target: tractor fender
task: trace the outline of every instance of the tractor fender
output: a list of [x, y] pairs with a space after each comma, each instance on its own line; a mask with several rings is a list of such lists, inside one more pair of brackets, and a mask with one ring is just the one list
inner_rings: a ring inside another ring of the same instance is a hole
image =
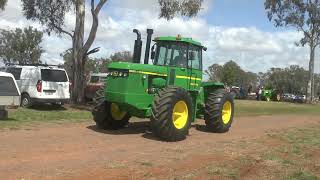
[[201, 85], [203, 89], [204, 98], [204, 102], [207, 98], [207, 95], [216, 90], [217, 89], [225, 89], [225, 87], [223, 83], [217, 82], [203, 82]]
[[206, 93], [207, 90], [207, 92], [213, 90], [220, 89], [220, 88], [224, 89], [225, 87], [223, 83], [217, 82], [203, 82], [201, 85]]

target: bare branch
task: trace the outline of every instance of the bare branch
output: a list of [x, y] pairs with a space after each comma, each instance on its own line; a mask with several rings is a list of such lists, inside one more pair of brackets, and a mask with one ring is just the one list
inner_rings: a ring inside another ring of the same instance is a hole
[[92, 45], [95, 39], [97, 30], [98, 29], [99, 21], [98, 16], [100, 11], [103, 6], [107, 1], [108, 0], [100, 0], [96, 7], [94, 7], [94, 0], [91, 0], [91, 12], [93, 20], [93, 21], [90, 33], [88, 38], [82, 49], [82, 52], [84, 56], [85, 56], [87, 52]]
[[52, 24], [54, 28], [55, 28], [60, 32], [65, 34], [69, 36], [73, 39], [73, 34], [72, 33], [65, 30], [58, 26], [56, 26], [53, 22]]

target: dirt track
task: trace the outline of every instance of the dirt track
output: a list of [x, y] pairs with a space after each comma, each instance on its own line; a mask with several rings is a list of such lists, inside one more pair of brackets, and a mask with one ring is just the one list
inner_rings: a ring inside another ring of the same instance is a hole
[[233, 142], [240, 141], [246, 141], [264, 136], [266, 132], [283, 129], [291, 127], [298, 127], [314, 123], [320, 123], [320, 118], [315, 116], [306, 117], [304, 116], [265, 116], [263, 117], [245, 117], [236, 119], [230, 132], [225, 134], [216, 134], [204, 132], [202, 121], [194, 125], [190, 132], [190, 136], [185, 140], [181, 142], [173, 143], [161, 142], [156, 139], [150, 134], [144, 133], [147, 128], [147, 123], [143, 122], [135, 122], [130, 124], [130, 127], [119, 131], [101, 131], [97, 130], [93, 123], [88, 123], [61, 125], [38, 126], [30, 130], [0, 131], [0, 179], [148, 179], [152, 178], [161, 179], [179, 176], [213, 161], [222, 162], [226, 156], [235, 152], [224, 151], [218, 155], [214, 152], [224, 149]]

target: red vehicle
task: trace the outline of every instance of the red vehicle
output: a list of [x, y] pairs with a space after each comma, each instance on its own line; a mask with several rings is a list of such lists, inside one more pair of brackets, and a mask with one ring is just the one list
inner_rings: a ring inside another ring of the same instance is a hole
[[104, 86], [104, 82], [106, 78], [108, 75], [108, 73], [93, 73], [89, 76], [85, 89], [85, 97], [87, 100], [91, 100], [94, 96], [97, 90], [103, 86]]

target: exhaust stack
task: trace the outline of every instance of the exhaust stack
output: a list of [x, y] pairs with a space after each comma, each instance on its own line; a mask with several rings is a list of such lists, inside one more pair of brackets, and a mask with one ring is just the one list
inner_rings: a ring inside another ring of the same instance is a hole
[[134, 49], [133, 59], [133, 63], [137, 63], [140, 64], [141, 56], [142, 48], [141, 33], [136, 29], [134, 29], [133, 32], [137, 34], [137, 39], [135, 40]]
[[149, 60], [150, 48], [152, 38], [153, 30], [154, 29], [147, 29], [147, 39], [146, 46], [145, 55], [144, 64], [148, 64]]

